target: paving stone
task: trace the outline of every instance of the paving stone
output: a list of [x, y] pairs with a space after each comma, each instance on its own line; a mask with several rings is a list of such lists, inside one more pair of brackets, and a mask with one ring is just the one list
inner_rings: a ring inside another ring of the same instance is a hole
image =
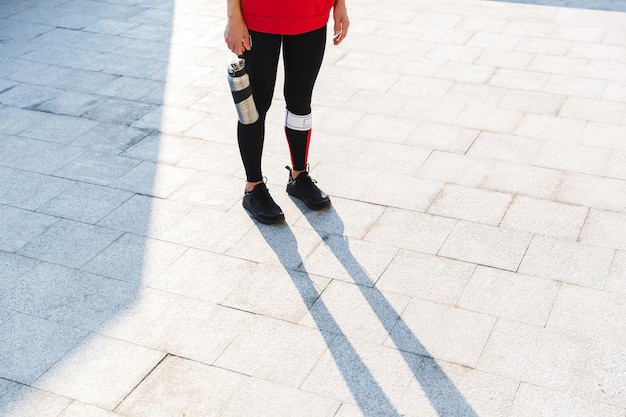
[[546, 328], [552, 330], [562, 331], [586, 337], [616, 345], [626, 346], [626, 331], [624, 322], [618, 318], [624, 316], [626, 309], [626, 304], [621, 294], [602, 291], [571, 285], [562, 285], [556, 300]]
[[43, 120], [49, 116], [41, 112], [9, 106], [0, 106], [0, 132], [9, 135], [15, 135]]
[[516, 47], [516, 50], [529, 53], [554, 55], [561, 56], [565, 54], [569, 48], [571, 43], [570, 41], [553, 39], [546, 39], [535, 37], [524, 37]]
[[541, 415], [582, 417], [590, 415], [606, 417], [621, 417], [625, 410], [598, 402], [586, 399], [580, 396], [576, 396], [539, 387], [538, 386], [522, 382], [516, 395], [514, 404], [512, 409], [510, 415], [516, 417]]
[[484, 180], [481, 184], [481, 187], [514, 194], [520, 194], [531, 197], [547, 199], [551, 199], [555, 194], [563, 179], [564, 173], [558, 170], [539, 167], [527, 166], [506, 162], [497, 162], [486, 176]]
[[467, 152], [467, 155], [515, 163], [522, 163], [529, 164], [535, 160], [536, 156], [539, 152], [544, 141], [539, 139], [522, 137], [514, 135], [493, 133], [491, 132], [481, 132]]
[[114, 242], [85, 265], [82, 269], [89, 272], [124, 281], [138, 283], [147, 282], [166, 268], [185, 252], [186, 247], [131, 234], [125, 234]]
[[101, 325], [133, 302], [136, 291], [136, 285], [132, 285], [56, 265], [41, 263], [29, 272], [23, 275], [6, 288], [2, 297], [3, 304], [15, 310], [64, 324], [85, 329], [96, 329]]
[[140, 141], [148, 135], [151, 131], [144, 129], [138, 129], [119, 124], [109, 123], [102, 123], [94, 128], [74, 139], [70, 145], [88, 149], [93, 152], [112, 153], [120, 153], [126, 150]]
[[331, 280], [324, 277], [312, 275], [306, 271], [288, 270], [282, 266], [274, 265], [261, 265], [242, 280], [238, 284], [233, 290], [220, 304], [245, 311], [291, 322], [297, 323], [305, 316], [311, 307], [318, 299]]
[[5, 322], [12, 317], [15, 313], [15, 312], [7, 310], [1, 309], [0, 310], [0, 325]]
[[550, 280], [479, 266], [476, 270], [459, 300], [458, 306], [465, 309], [538, 326], [544, 326], [547, 322], [560, 287], [559, 283]]
[[571, 240], [576, 240], [580, 233], [586, 218], [589, 210], [585, 207], [560, 203], [548, 200], [537, 199], [529, 197], [520, 196], [516, 196], [503, 219], [500, 225], [508, 228], [540, 235]]
[[150, 280], [146, 280], [148, 287], [216, 303], [222, 302], [236, 288], [238, 284], [249, 276], [254, 274], [257, 267], [256, 263], [228, 256], [214, 254], [210, 252], [193, 249], [189, 249], [164, 270]]
[[412, 299], [404, 311], [400, 319], [390, 334], [385, 344], [418, 354], [467, 366], [474, 367], [487, 341], [495, 323], [494, 317], [458, 308], [433, 303], [416, 299]]
[[302, 391], [274, 384], [258, 379], [251, 379], [243, 388], [238, 396], [230, 404], [222, 416], [229, 417], [236, 417], [244, 415], [254, 415], [260, 417], [270, 417], [278, 415], [298, 415], [304, 409], [309, 416], [330, 417], [335, 416], [340, 404], [339, 401]]
[[580, 75], [574, 76], [555, 74], [551, 74], [544, 88], [545, 92], [562, 95], [600, 99], [604, 90], [605, 96], [609, 89], [607, 86], [608, 82], [605, 80], [600, 80], [592, 78], [585, 78], [578, 76]]
[[593, 288], [602, 288], [605, 284], [614, 254], [615, 250], [587, 245], [572, 241], [568, 241], [539, 236], [535, 236], [530, 245], [519, 268], [518, 272]]
[[122, 156], [87, 151], [81, 155], [54, 172], [55, 176], [100, 185], [108, 185], [125, 174], [141, 162], [136, 159], [127, 158]]
[[[32, 386], [107, 409], [112, 409], [124, 399], [131, 390], [137, 386], [163, 358], [166, 354], [126, 342], [98, 335], [94, 335], [87, 338], [72, 349], [64, 360], [56, 364], [40, 377]], [[94, 356], [98, 356], [98, 360], [93, 360]]]
[[581, 135], [586, 125], [586, 121], [563, 117], [539, 114], [526, 113], [515, 129], [513, 133], [520, 136], [535, 137], [533, 138], [558, 141], [568, 143], [575, 143]]
[[114, 98], [111, 98], [98, 103], [90, 109], [85, 109], [82, 115], [86, 118], [97, 121], [122, 125], [129, 125], [141, 119], [154, 110], [154, 106], [150, 104], [133, 101]]
[[[508, 93], [508, 89], [501, 87], [472, 83], [460, 82], [456, 82], [448, 91], [444, 97], [445, 101], [459, 102], [467, 105], [469, 104], [480, 107], [482, 106], [497, 107]], [[477, 134], [481, 132], [473, 130]]]
[[424, 376], [421, 381], [412, 380], [399, 406], [399, 410], [408, 417], [426, 416], [435, 417], [446, 415], [481, 416], [497, 416], [508, 415], [519, 385], [517, 381], [465, 367], [425, 358], [421, 372]]
[[89, 334], [85, 331], [66, 326], [25, 314], [18, 313], [0, 325], [0, 365], [2, 381], [9, 380], [23, 384], [30, 385], [51, 366], [60, 359], [78, 343]]
[[566, 118], [618, 124], [622, 122], [624, 113], [626, 110], [626, 103], [621, 103], [574, 97], [568, 97], [559, 111], [559, 115]]
[[496, 69], [494, 66], [479, 65], [472, 63], [467, 63], [447, 61], [435, 75], [435, 77], [445, 80], [451, 81], [482, 84], [488, 81]]
[[626, 213], [607, 211], [603, 211], [591, 209], [580, 234], [580, 242], [587, 244], [619, 249], [626, 250], [626, 237], [624, 233], [626, 229]]
[[0, 224], [0, 250], [8, 252], [15, 252], [59, 221], [59, 219], [54, 217], [36, 213], [30, 211], [8, 206], [0, 206], [0, 217], [3, 221]]
[[[164, 240], [179, 244], [220, 253], [224, 253], [232, 247], [253, 227], [254, 223], [248, 215], [239, 211], [226, 213], [202, 207], [196, 207], [160, 236]], [[197, 233], [198, 230], [204, 230], [208, 233]]]
[[587, 175], [575, 173], [566, 173], [555, 197], [557, 201], [585, 206], [602, 210], [623, 211], [626, 207], [626, 181], [617, 179]]
[[475, 265], [440, 257], [404, 250], [400, 250], [377, 282], [376, 287], [383, 291], [396, 293], [424, 300], [451, 305], [456, 303], [475, 269]]
[[119, 417], [120, 415], [116, 413], [109, 411], [105, 410], [101, 408], [76, 401], [73, 401], [68, 407], [64, 409], [62, 413], [57, 416], [60, 417]]
[[327, 397], [334, 398], [367, 411], [366, 415], [398, 415], [397, 406], [407, 389], [410, 380], [416, 377], [423, 377], [420, 372], [426, 359], [412, 353], [399, 351], [395, 349], [359, 340], [354, 340], [343, 337], [337, 337], [320, 359], [300, 388], [306, 391]]
[[451, 232], [442, 248], [438, 251], [438, 255], [460, 260], [512, 271], [517, 271], [532, 238], [531, 234], [510, 229], [496, 227], [463, 221], [459, 221]]
[[[49, 228], [18, 251], [19, 254], [54, 263], [77, 268], [83, 265], [115, 240], [120, 237], [121, 233], [116, 231], [69, 220], [61, 220]], [[58, 244], [64, 242], [63, 246]]]
[[579, 25], [569, 24], [562, 24], [555, 27], [555, 29], [551, 35], [552, 38], [581, 42], [600, 42], [605, 34], [606, 30], [602, 28], [590, 27], [580, 27]]
[[[544, 55], [541, 54], [536, 56], [532, 63], [530, 65], [528, 69], [537, 73], [551, 73], [574, 76], [580, 74], [587, 65], [587, 60], [585, 59], [562, 56]], [[545, 75], [547, 79], [547, 74], [545, 74]]]
[[45, 175], [3, 167], [0, 166], [0, 203], [28, 210], [35, 210], [71, 186], [73, 181]]
[[183, 203], [196, 206], [200, 205], [208, 207], [212, 209], [223, 211], [227, 211], [242, 199], [241, 182], [238, 178], [234, 178], [230, 176], [218, 175], [202, 171], [197, 173], [171, 194], [171, 200], [183, 202]]
[[[373, 113], [382, 115], [391, 116], [395, 115], [405, 104], [410, 99], [405, 95], [397, 94], [393, 91], [383, 93], [366, 91], [359, 91], [348, 100], [345, 105], [352, 110], [356, 111]], [[379, 57], [377, 57], [376, 62], [380, 61]]]
[[45, 101], [56, 98], [64, 92], [58, 89], [30, 84], [21, 83], [1, 93], [0, 94], [0, 103], [12, 106], [24, 108], [31, 108]]
[[622, 151], [613, 152], [611, 156], [604, 172], [604, 176], [624, 180], [626, 180], [626, 152]]
[[69, 188], [39, 208], [37, 211], [48, 215], [94, 224], [131, 197], [133, 194], [128, 192], [112, 189], [97, 185], [76, 182]]
[[143, 236], [149, 236], [155, 238], [159, 237], [192, 210], [192, 207], [184, 204], [142, 195], [136, 194], [106, 216], [97, 225]]
[[512, 195], [502, 193], [476, 189], [449, 184], [443, 187], [441, 192], [430, 206], [428, 212], [435, 215], [471, 221], [484, 224], [498, 225], [512, 200]]
[[499, 105], [499, 106], [510, 110], [551, 115], [556, 115], [561, 107], [565, 99], [565, 97], [561, 95], [522, 91], [513, 89], [507, 95]]
[[258, 315], [255, 320], [230, 344], [214, 363], [217, 366], [276, 383], [285, 386], [296, 388], [300, 386], [327, 349], [327, 344], [331, 344], [335, 336], [309, 327], [269, 319]]
[[55, 171], [83, 154], [84, 150], [78, 148], [55, 144], [48, 142], [17, 137], [0, 144], [0, 152], [7, 157], [3, 163], [5, 166], [44, 174], [51, 174]]
[[624, 348], [561, 332], [557, 332], [529, 325], [499, 320], [479, 361], [477, 369], [490, 373], [512, 378], [545, 388], [562, 392], [611, 405], [624, 408], [623, 386], [624, 360]]
[[[210, 169], [216, 163], [221, 165], [221, 162], [209, 157], [210, 154], [200, 153], [205, 147], [205, 142], [201, 140], [185, 137], [154, 132], [145, 137], [135, 144], [129, 147], [124, 151], [123, 156], [144, 160], [181, 166], [181, 167], [206, 170]], [[221, 171], [222, 175], [228, 173]], [[210, 151], [215, 150], [211, 147]]]
[[391, 172], [399, 176], [403, 174], [408, 175], [413, 175], [431, 153], [431, 149], [422, 148], [411, 146], [381, 142], [376, 141], [370, 144], [353, 163], [354, 166], [386, 172]]
[[[217, 114], [209, 113], [201, 120], [185, 132], [185, 137], [190, 138], [195, 138], [217, 143], [222, 143], [231, 146], [235, 145], [232, 140], [232, 137], [236, 136], [237, 123], [233, 123], [233, 118], [230, 112], [228, 116]], [[193, 101], [205, 99], [214, 92], [202, 91], [198, 92], [198, 86], [192, 86], [193, 90], [186, 93], [184, 97], [179, 98], [179, 100], [193, 100], [188, 97], [198, 95]], [[177, 93], [168, 91], [168, 103], [173, 102], [169, 96]], [[199, 110], [194, 103], [189, 107], [195, 110]], [[189, 106], [186, 102], [180, 106]], [[211, 146], [209, 144], [204, 146]]]
[[317, 246], [313, 252], [303, 262], [302, 270], [312, 274], [372, 287], [378, 280], [398, 251], [396, 248], [365, 242], [336, 235], [330, 235], [324, 239], [323, 244]]
[[12, 253], [0, 252], [0, 275], [6, 278], [2, 283], [2, 289], [6, 288], [22, 275], [34, 268], [39, 262], [33, 259], [13, 254]]
[[[519, 70], [503, 68], [498, 68], [493, 75], [488, 81], [489, 85], [491, 85], [518, 90], [528, 90], [536, 92], [542, 91], [547, 82], [549, 75], [540, 71]], [[532, 68], [537, 59], [536, 57], [530, 65], [531, 69]]]
[[[72, 69], [70, 73], [64, 76], [58, 78], [50, 82], [50, 85], [65, 90], [88, 94], [97, 94], [99, 90], [111, 82], [117, 79], [119, 76], [115, 74], [111, 74], [99, 71], [92, 71], [76, 69]], [[117, 24], [123, 25], [122, 21]]]
[[[167, 356], [129, 396], [118, 406], [117, 410], [124, 415], [132, 417], [149, 415], [154, 416], [170, 417], [174, 415], [222, 415], [250, 378], [241, 374], [179, 357]], [[190, 393], [194, 393], [192, 402], [190, 400]]]
[[81, 118], [63, 115], [51, 114], [49, 116], [31, 127], [21, 132], [21, 136], [62, 144], [68, 144], [81, 135], [97, 126], [97, 122]]
[[471, 187], [475, 187], [483, 181], [494, 165], [495, 161], [485, 158], [467, 155], [460, 155], [452, 153], [434, 151], [422, 166], [418, 172], [417, 177], [431, 179]]
[[[395, 116], [413, 119], [420, 122], [424, 122], [451, 125], [464, 110], [466, 106], [464, 103], [449, 101], [444, 99], [438, 100], [431, 100], [425, 101], [420, 98], [412, 98]], [[454, 74], [447, 74], [447, 80], [454, 80]], [[455, 125], [466, 128], [475, 128], [472, 126], [464, 125]], [[486, 75], [481, 73], [479, 78], [486, 77]], [[462, 73], [466, 68], [457, 70]], [[475, 80], [470, 80], [469, 83]]]
[[439, 250], [456, 224], [456, 220], [403, 210], [388, 208], [372, 227], [370, 231], [364, 236], [365, 240], [381, 244], [432, 254], [436, 254]]
[[453, 153], [464, 154], [472, 144], [479, 133], [479, 130], [462, 128], [448, 125], [424, 122], [418, 125], [404, 142], [407, 145]]
[[204, 114], [198, 111], [176, 108], [165, 105], [144, 113], [141, 118], [135, 120], [131, 125], [135, 127], [155, 130], [176, 135], [181, 135], [203, 119]]
[[70, 404], [71, 400], [63, 397], [58, 396], [17, 383], [0, 378], [0, 411], [4, 417], [17, 417], [27, 415], [35, 415], [43, 417], [56, 417]]
[[624, 251], [617, 250], [609, 274], [609, 278], [606, 286], [606, 290], [611, 291], [615, 291], [623, 293], [626, 293], [626, 252]]
[[622, 83], [612, 82], [607, 85], [602, 96], [602, 99], [609, 100], [613, 101], [626, 102], [626, 84]]
[[169, 165], [143, 161], [131, 169], [125, 174], [110, 184], [111, 187], [136, 193], [161, 198], [166, 198], [169, 196], [192, 177], [197, 172], [190, 169], [180, 168]]
[[[405, 75], [396, 82], [390, 91], [391, 92], [404, 96], [413, 97], [419, 97], [425, 99], [442, 99], [449, 89], [454, 85], [454, 81], [437, 79], [430, 77], [425, 77]], [[377, 115], [382, 112], [372, 111], [367, 106], [363, 106], [359, 109], [364, 112]]]
[[598, 175], [603, 173], [611, 155], [611, 150], [607, 149], [600, 149], [595, 147], [567, 144], [556, 142], [546, 142], [541, 149], [535, 160], [534, 164], [542, 167], [558, 169], [571, 172], [579, 172], [587, 174]]
[[392, 293], [383, 293], [377, 289], [338, 281], [332, 281], [300, 322], [302, 324], [319, 328], [320, 330], [343, 334], [348, 337], [382, 344], [390, 333], [409, 301], [408, 297]]
[[[8, 76], [12, 81], [16, 81], [21, 83], [41, 85], [46, 85], [52, 87], [56, 87], [53, 83], [59, 78], [63, 77], [72, 72], [72, 70], [68, 68], [59, 66], [21, 60], [20, 63], [22, 63], [21, 68], [15, 72], [11, 72]], [[45, 34], [41, 36], [46, 36]]]
[[254, 315], [246, 312], [192, 299], [185, 297], [177, 297], [150, 323], [137, 335], [133, 342], [146, 347], [204, 363], [213, 364], [226, 347], [231, 344], [239, 334], [247, 329], [247, 325], [254, 319]]
[[[418, 178], [406, 175], [400, 175], [391, 171], [386, 171], [388, 172], [379, 174], [377, 178], [370, 182], [364, 192], [359, 196], [359, 200], [367, 202], [410, 210], [425, 212], [432, 202], [442, 189], [443, 185], [441, 182]], [[392, 187], [388, 186], [391, 182], [395, 185]], [[416, 170], [419, 165], [415, 165]], [[402, 189], [402, 193], [397, 191]]]
[[101, 96], [78, 92], [69, 91], [47, 100], [33, 107], [34, 109], [45, 112], [79, 117], [99, 106], [106, 100]]
[[[501, 68], [505, 68], [515, 70], [522, 70], [528, 67], [528, 66], [534, 57], [534, 55], [528, 53], [508, 50], [503, 47], [493, 46], [483, 51], [476, 61], [476, 64]], [[480, 40], [475, 40], [479, 36], [473, 36], [469, 44], [493, 43], [492, 42]], [[517, 37], [512, 37], [511, 39], [512, 43], [517, 41]]]
[[33, 23], [42, 23], [51, 24], [55, 26], [76, 29], [80, 29], [85, 24], [92, 21], [96, 18], [87, 14], [77, 13], [72, 13], [64, 12], [55, 8], [51, 9], [42, 7], [32, 7], [12, 17], [14, 18]]

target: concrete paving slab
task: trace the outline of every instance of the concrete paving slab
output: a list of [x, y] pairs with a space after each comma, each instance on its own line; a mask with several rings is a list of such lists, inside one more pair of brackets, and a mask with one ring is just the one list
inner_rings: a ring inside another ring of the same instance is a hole
[[311, 174], [334, 201], [330, 209], [314, 212], [284, 192], [288, 149], [283, 130], [282, 65], [267, 123], [263, 170], [274, 198], [284, 210], [287, 222], [275, 227], [256, 224], [240, 205], [245, 176], [236, 145], [236, 120], [223, 66], [233, 56], [223, 45], [224, 5], [220, 2], [60, 0], [0, 1], [0, 392], [0, 415], [49, 417], [313, 415], [328, 416], [626, 416], [623, 305], [620, 297], [626, 292], [626, 256], [622, 231], [626, 206], [626, 10], [619, 0], [444, 0], [363, 0], [347, 3], [352, 23], [349, 35], [339, 48], [329, 44], [313, 97], [315, 125], [309, 156]]
[[2, 348], [2, 375], [2, 381], [12, 381], [29, 386], [47, 370], [66, 354], [89, 333], [88, 332], [22, 313], [18, 313], [1, 325]]
[[[121, 232], [115, 231], [70, 220], [63, 219], [56, 223], [20, 249], [17, 253], [30, 257], [75, 268], [79, 268], [121, 236]], [[59, 241], [65, 243], [60, 245]]]

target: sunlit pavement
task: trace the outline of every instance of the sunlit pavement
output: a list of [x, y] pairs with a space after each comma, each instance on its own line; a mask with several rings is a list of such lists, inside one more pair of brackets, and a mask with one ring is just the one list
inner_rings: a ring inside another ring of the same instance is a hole
[[236, 142], [236, 116], [226, 78], [226, 65], [233, 57], [223, 44], [225, 2], [216, 0], [0, 0], [0, 415], [9, 417], [262, 416], [495, 416], [626, 417], [626, 15], [623, 1], [551, 1], [552, 6], [494, 1], [348, 0], [352, 26], [343, 45], [329, 45], [313, 98], [314, 130], [310, 153], [311, 175], [332, 198], [332, 208], [315, 213], [285, 194], [289, 157], [283, 130], [282, 74], [268, 119], [263, 169], [273, 196], [285, 211], [286, 223], [276, 226], [257, 225], [240, 206], [245, 178]]

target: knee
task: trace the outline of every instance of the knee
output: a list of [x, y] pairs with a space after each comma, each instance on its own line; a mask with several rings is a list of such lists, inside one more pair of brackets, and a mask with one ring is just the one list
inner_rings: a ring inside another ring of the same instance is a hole
[[306, 113], [302, 114], [295, 113], [286, 108], [285, 117], [285, 126], [290, 129], [300, 131], [309, 131], [312, 127], [312, 114], [310, 110]]

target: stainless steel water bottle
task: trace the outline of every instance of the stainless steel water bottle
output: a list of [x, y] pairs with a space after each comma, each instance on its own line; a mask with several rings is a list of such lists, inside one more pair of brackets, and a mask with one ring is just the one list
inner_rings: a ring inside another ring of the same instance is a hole
[[253, 124], [258, 120], [259, 116], [252, 94], [249, 76], [246, 71], [245, 66], [245, 61], [242, 57], [230, 62], [228, 66], [228, 80], [236, 108], [239, 121], [243, 124]]

